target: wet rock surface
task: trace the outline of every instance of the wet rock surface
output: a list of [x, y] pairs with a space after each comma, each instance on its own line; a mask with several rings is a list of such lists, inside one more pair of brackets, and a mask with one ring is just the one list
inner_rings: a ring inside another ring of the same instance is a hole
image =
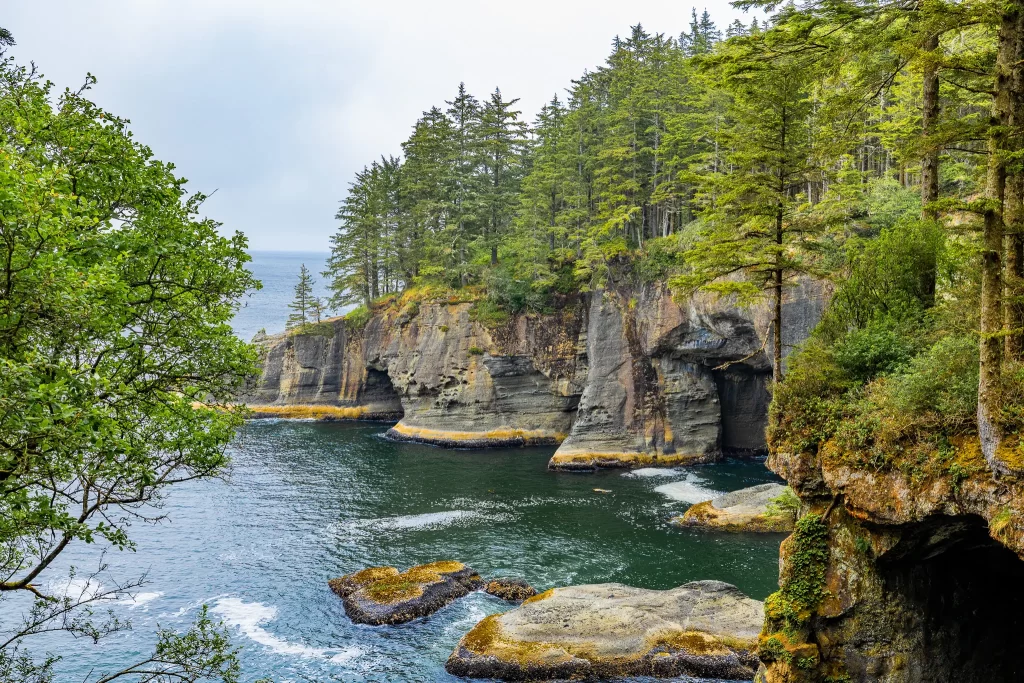
[[692, 505], [681, 517], [673, 518], [672, 523], [679, 526], [703, 528], [731, 532], [752, 532], [757, 533], [780, 532], [787, 533], [792, 531], [796, 517], [796, 509], [787, 506], [781, 501], [787, 494], [795, 499], [795, 495], [783, 484], [768, 483], [728, 493], [711, 500]]
[[717, 581], [697, 581], [666, 591], [640, 589], [613, 583], [553, 589], [532, 597], [513, 610], [487, 617], [462, 638], [445, 666], [452, 675], [513, 681], [575, 679], [634, 676], [674, 677], [683, 675], [736, 680], [752, 680], [759, 663], [753, 652], [763, 620], [763, 604], [746, 596], [733, 586]]
[[413, 567], [401, 573], [396, 567], [372, 567], [328, 581], [332, 591], [342, 598], [346, 613], [353, 622], [372, 625], [390, 625], [403, 623], [432, 614], [453, 601], [481, 588], [484, 583], [477, 573], [460, 562], [443, 561]]
[[537, 594], [537, 590], [524, 580], [516, 578], [500, 577], [487, 582], [484, 588], [485, 592], [501, 599], [511, 602], [520, 603], [529, 598]]

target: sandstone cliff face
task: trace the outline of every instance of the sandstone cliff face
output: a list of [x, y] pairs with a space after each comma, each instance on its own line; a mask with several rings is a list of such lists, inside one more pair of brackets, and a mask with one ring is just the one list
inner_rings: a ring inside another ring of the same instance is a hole
[[803, 501], [805, 530], [788, 539], [782, 547], [782, 591], [766, 602], [767, 623], [761, 638], [761, 654], [767, 665], [757, 680], [772, 683], [815, 681], [868, 683], [989, 683], [1024, 680], [1024, 560], [1024, 481], [993, 476], [974, 439], [964, 439], [927, 459], [876, 468], [826, 442], [813, 453], [771, 452], [769, 467], [787, 479]]
[[[741, 309], [711, 297], [696, 297], [680, 307], [662, 285], [612, 287], [567, 301], [555, 314], [517, 316], [496, 330], [471, 320], [472, 303], [422, 303], [415, 312], [380, 311], [360, 330], [349, 330], [341, 318], [319, 325], [313, 334], [285, 334], [257, 339], [265, 354], [262, 376], [246, 400], [259, 415], [400, 419], [390, 433], [393, 437], [453, 447], [529, 444], [561, 444], [550, 466], [564, 469], [704, 462], [716, 459], [724, 450], [755, 451], [763, 448], [770, 374], [766, 311]], [[793, 333], [788, 341], [799, 342], [815, 324], [825, 303], [821, 287], [802, 285], [790, 291], [784, 314]]]

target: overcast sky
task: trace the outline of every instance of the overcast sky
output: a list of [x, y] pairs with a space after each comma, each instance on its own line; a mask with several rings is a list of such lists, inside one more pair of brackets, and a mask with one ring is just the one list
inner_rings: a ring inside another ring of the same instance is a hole
[[[605, 60], [613, 37], [639, 22], [649, 31], [675, 35], [687, 28], [692, 5], [664, 0], [513, 1], [457, 0], [302, 1], [298, 0], [5, 0], [0, 22], [18, 41], [13, 53], [22, 64], [32, 60], [60, 87], [80, 84], [87, 71], [99, 80], [91, 96], [103, 107], [130, 120], [137, 139], [151, 146], [159, 158], [175, 163], [193, 191], [218, 192], [204, 206], [210, 216], [249, 236], [251, 249], [325, 251], [336, 227], [333, 215], [355, 171], [382, 154], [397, 154], [420, 112], [453, 96], [461, 80], [480, 98], [499, 86], [506, 97], [518, 97], [527, 121], [555, 92], [562, 94], [572, 79]], [[698, 13], [706, 6], [721, 29], [743, 13], [720, 1], [697, 4]]]

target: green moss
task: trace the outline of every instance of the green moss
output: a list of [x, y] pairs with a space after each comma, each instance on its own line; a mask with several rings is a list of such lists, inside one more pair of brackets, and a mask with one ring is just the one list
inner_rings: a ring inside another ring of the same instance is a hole
[[470, 355], [484, 355], [484, 350], [479, 347], [474, 345], [467, 350]]
[[295, 328], [291, 333], [294, 336], [320, 336], [330, 338], [335, 335], [335, 329], [333, 324], [329, 322], [321, 322], [319, 323], [308, 323]]
[[487, 298], [475, 302], [470, 311], [470, 319], [486, 327], [491, 329], [499, 327], [507, 323], [511, 317], [509, 313], [491, 299]]
[[351, 331], [358, 331], [362, 330], [373, 316], [371, 310], [365, 306], [361, 306], [347, 313], [344, 319], [346, 328]]
[[795, 651], [798, 655], [796, 663], [798, 668], [814, 668], [818, 662], [817, 655], [806, 654], [808, 647], [805, 643], [807, 637], [806, 626], [815, 610], [825, 597], [826, 573], [828, 558], [828, 528], [821, 515], [810, 513], [798, 520], [793, 535], [789, 541], [792, 545], [786, 556], [785, 570], [782, 577], [780, 590], [768, 597], [765, 602], [766, 623], [759, 645], [762, 660], [791, 662]]

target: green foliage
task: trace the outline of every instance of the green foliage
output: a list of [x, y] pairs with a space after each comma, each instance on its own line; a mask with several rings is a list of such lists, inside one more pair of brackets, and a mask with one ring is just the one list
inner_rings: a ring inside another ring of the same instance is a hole
[[832, 349], [832, 356], [837, 366], [845, 375], [858, 382], [866, 382], [880, 375], [893, 373], [906, 365], [917, 350], [920, 340], [911, 325], [899, 325], [890, 318], [881, 318], [870, 322], [863, 328], [853, 330], [836, 342]]
[[474, 303], [470, 311], [470, 318], [475, 321], [489, 328], [496, 328], [506, 323], [510, 319], [510, 314], [493, 301], [489, 299], [482, 299]]
[[773, 516], [796, 516], [799, 512], [801, 506], [801, 502], [792, 489], [787, 486], [780, 495], [770, 500], [767, 507], [768, 515]]
[[[48, 681], [54, 657], [30, 652], [34, 635], [56, 630], [95, 640], [128, 627], [117, 619], [97, 620], [88, 604], [95, 598], [54, 594], [53, 568], [65, 563], [64, 550], [89, 542], [117, 549], [134, 549], [128, 526], [142, 507], [158, 505], [169, 484], [220, 475], [228, 462], [227, 447], [244, 415], [244, 410], [223, 410], [255, 370], [255, 350], [234, 336], [228, 324], [242, 296], [259, 286], [247, 270], [246, 239], [240, 234], [220, 236], [217, 222], [199, 216], [204, 196], [189, 193], [171, 165], [153, 158], [151, 150], [133, 139], [126, 121], [100, 109], [85, 96], [92, 77], [81, 91], [57, 93], [36, 73], [0, 56], [0, 430], [0, 601], [9, 631], [0, 647], [0, 679]], [[204, 614], [184, 637], [161, 631], [153, 660], [167, 680], [236, 679], [237, 661], [222, 632]], [[97, 599], [123, 597], [142, 582], [123, 579]], [[15, 613], [27, 604], [20, 623]]]
[[292, 311], [287, 320], [286, 329], [300, 328], [311, 324], [320, 324], [323, 311], [323, 302], [313, 294], [315, 282], [309, 270], [302, 264], [300, 270], [299, 278], [294, 289], [294, 298], [288, 307]]
[[473, 345], [468, 350], [469, 355], [484, 355], [484, 350], [480, 347]]
[[362, 330], [373, 316], [372, 311], [367, 306], [363, 305], [348, 312], [344, 318], [346, 329], [353, 332], [357, 332]]

